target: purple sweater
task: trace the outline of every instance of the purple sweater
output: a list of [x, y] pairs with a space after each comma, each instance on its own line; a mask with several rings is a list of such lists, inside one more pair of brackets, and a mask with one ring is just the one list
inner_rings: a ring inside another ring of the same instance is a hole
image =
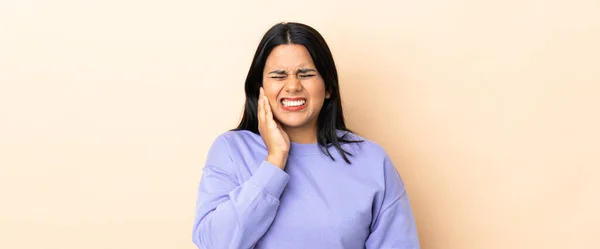
[[[285, 171], [265, 161], [268, 151], [260, 136], [248, 131], [230, 131], [220, 135], [214, 142], [209, 151], [198, 190], [193, 231], [193, 242], [201, 249], [339, 249], [386, 249], [390, 248], [407, 249], [420, 248], [414, 219], [404, 185], [396, 169], [383, 148], [371, 141], [353, 134], [346, 136], [353, 140], [360, 139], [366, 141], [358, 144], [344, 144], [343, 148], [355, 155], [350, 157], [351, 165], [345, 162], [334, 147], [329, 148], [336, 161], [322, 153], [317, 144], [300, 144], [292, 142]], [[346, 133], [338, 131], [338, 136]]]

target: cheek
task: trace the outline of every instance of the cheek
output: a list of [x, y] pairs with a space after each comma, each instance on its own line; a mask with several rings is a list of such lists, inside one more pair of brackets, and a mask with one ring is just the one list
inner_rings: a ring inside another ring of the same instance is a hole
[[322, 102], [326, 96], [325, 88], [324, 83], [322, 80], [315, 80], [314, 82], [310, 82], [306, 87], [308, 91], [312, 98], [317, 99]]
[[278, 104], [277, 101], [277, 97], [281, 87], [277, 86], [277, 84], [271, 84], [273, 83], [267, 81], [263, 81], [263, 89], [265, 94], [269, 100], [270, 103], [272, 107], [273, 107]]

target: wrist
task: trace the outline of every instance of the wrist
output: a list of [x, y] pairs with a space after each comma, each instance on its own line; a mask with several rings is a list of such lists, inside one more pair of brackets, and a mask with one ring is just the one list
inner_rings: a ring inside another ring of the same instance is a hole
[[269, 154], [266, 159], [266, 161], [282, 169], [284, 169], [287, 161], [287, 154], [279, 153], [277, 154]]

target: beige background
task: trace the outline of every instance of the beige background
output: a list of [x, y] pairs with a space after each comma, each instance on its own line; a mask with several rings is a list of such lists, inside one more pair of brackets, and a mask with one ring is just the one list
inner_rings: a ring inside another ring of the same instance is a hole
[[316, 27], [329, 42], [338, 65], [347, 117], [351, 128], [387, 148], [407, 184], [424, 249], [600, 248], [600, 131], [600, 2], [596, 0], [559, 1], [521, 0], [499, 1], [436, 0], [371, 2], [361, 1], [264, 1], [206, 2], [195, 0], [162, 1], [0, 0], [0, 248], [88, 249], [145, 248], [192, 248], [191, 231], [196, 189], [208, 147], [216, 136], [237, 124], [243, 105], [243, 82], [258, 41], [267, 28], [279, 21], [300, 21]]

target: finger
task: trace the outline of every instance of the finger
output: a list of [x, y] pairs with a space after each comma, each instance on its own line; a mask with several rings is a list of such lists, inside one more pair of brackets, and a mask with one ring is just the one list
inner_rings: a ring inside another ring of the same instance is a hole
[[276, 128], [281, 131], [282, 130], [281, 126], [279, 122], [275, 120], [273, 120], [274, 126]]
[[275, 122], [278, 129], [284, 137], [285, 139], [289, 141], [289, 137], [285, 131], [283, 129], [280, 122], [276, 121], [273, 122]]
[[264, 97], [265, 101], [265, 107], [264, 105], [265, 112], [265, 116], [266, 120], [274, 120], [270, 104], [267, 97]]
[[264, 121], [263, 108], [264, 103], [263, 98], [263, 90], [261, 86], [258, 100], [258, 104], [257, 113], [259, 124]]

